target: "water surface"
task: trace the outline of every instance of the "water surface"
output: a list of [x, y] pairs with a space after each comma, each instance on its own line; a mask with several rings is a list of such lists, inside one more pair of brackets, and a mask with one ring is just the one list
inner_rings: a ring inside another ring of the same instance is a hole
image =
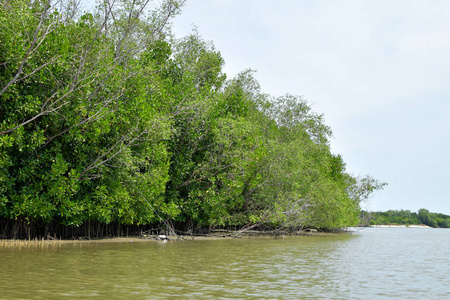
[[209, 240], [182, 242], [169, 242], [83, 243], [45, 247], [26, 247], [16, 248], [0, 246], [0, 299], [166, 299], [170, 298], [191, 299], [423, 299], [450, 299], [450, 229], [395, 228], [368, 228], [350, 234], [339, 234], [327, 236], [299, 237], [280, 239], [264, 238], [258, 239]]

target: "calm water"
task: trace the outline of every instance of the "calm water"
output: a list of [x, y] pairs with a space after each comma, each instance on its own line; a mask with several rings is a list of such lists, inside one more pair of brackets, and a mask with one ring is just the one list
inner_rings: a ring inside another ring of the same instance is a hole
[[160, 243], [156, 242], [140, 243], [90, 243], [49, 247], [31, 247], [13, 248], [0, 245], [0, 299], [166, 299], [170, 298], [191, 299], [419, 299], [450, 299], [450, 229], [369, 228], [347, 235], [340, 235], [276, 239], [248, 239]]

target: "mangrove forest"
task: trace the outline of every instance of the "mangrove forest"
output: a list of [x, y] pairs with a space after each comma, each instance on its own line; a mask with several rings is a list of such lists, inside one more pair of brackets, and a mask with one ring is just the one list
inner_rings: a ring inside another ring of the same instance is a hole
[[85, 236], [96, 237], [115, 236], [151, 228], [192, 232], [223, 228], [311, 228], [326, 230], [358, 225], [360, 217], [360, 203], [386, 184], [369, 176], [357, 177], [347, 173], [342, 157], [330, 151], [331, 129], [325, 124], [323, 116], [315, 112], [303, 97], [289, 94], [274, 96], [263, 93], [252, 70], [245, 70], [229, 79], [223, 71], [224, 59], [211, 41], [204, 40], [196, 30], [186, 37], [175, 37], [171, 31], [171, 19], [181, 12], [186, 1], [176, 0], [153, 1], [145, 0], [102, 0], [89, 10], [77, 1], [54, 0], [0, 0], [0, 238], [71, 237]]
[[419, 212], [412, 212], [409, 210], [390, 210], [383, 212], [373, 212], [361, 211], [361, 220], [363, 220], [362, 225], [366, 226], [369, 225], [424, 225], [435, 228], [450, 228], [450, 215], [439, 213], [434, 213], [422, 208], [417, 211]]

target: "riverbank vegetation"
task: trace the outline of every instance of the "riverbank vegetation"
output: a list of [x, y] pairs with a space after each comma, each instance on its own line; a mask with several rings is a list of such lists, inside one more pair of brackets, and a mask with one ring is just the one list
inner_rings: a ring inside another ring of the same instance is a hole
[[417, 213], [406, 210], [391, 210], [384, 212], [371, 212], [361, 211], [361, 220], [364, 220], [364, 225], [421, 225], [421, 224], [436, 228], [450, 228], [450, 216], [445, 214], [437, 213], [432, 213], [425, 209], [420, 209]]
[[346, 173], [343, 158], [330, 152], [331, 130], [302, 97], [288, 94], [278, 97], [263, 94], [251, 70], [245, 70], [232, 79], [223, 74], [224, 59], [211, 42], [204, 41], [197, 32], [176, 40], [170, 32], [170, 19], [181, 11], [185, 1], [168, 0], [156, 2], [136, 0], [100, 1], [95, 11], [83, 12], [74, 1], [32, 0], [5, 0], [0, 3], [0, 235], [7, 238], [27, 238], [39, 236], [98, 236], [119, 235], [127, 231], [147, 230], [156, 226], [163, 229], [192, 231], [231, 226], [333, 229], [355, 225], [359, 222], [360, 203], [386, 184], [369, 177], [356, 178]]

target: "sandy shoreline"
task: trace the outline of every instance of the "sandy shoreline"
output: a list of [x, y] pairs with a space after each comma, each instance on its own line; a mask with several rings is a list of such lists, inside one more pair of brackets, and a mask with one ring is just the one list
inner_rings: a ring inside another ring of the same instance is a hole
[[379, 228], [433, 228], [426, 225], [371, 225], [368, 227]]

